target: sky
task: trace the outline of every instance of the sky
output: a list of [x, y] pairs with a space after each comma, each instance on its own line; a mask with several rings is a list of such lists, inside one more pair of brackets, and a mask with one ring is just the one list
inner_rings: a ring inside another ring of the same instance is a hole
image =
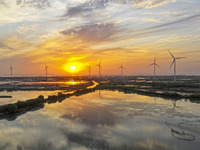
[[[12, 65], [14, 76], [45, 75], [45, 63], [48, 67], [48, 75], [88, 75], [88, 66], [91, 65], [91, 75], [98, 75], [98, 68], [97, 64], [101, 61], [102, 75], [120, 75], [121, 62], [125, 68], [124, 75], [153, 75], [153, 66], [147, 66], [153, 63], [155, 56], [158, 64], [161, 68], [156, 70], [158, 75], [173, 75], [173, 67], [169, 69], [170, 64], [173, 60], [168, 50], [176, 57], [188, 57], [184, 59], [177, 60], [177, 74], [182, 75], [200, 75], [200, 0], [0, 0], [0, 76], [8, 76], [10, 73], [10, 64]], [[76, 71], [70, 71], [69, 66], [76, 65]]]

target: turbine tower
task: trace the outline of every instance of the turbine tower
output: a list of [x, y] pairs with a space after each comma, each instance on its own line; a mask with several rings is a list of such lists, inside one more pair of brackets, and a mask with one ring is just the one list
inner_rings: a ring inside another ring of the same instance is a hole
[[99, 78], [100, 80], [101, 72], [101, 59], [98, 65], [95, 65], [99, 67]]
[[123, 76], [123, 71], [125, 68], [124, 69], [122, 62], [121, 65], [119, 69], [121, 69], [121, 76]]
[[172, 53], [168, 50], [168, 51], [172, 57], [173, 59], [173, 60], [169, 68], [170, 69], [174, 63], [174, 82], [176, 82], [176, 60], [178, 59], [182, 59], [187, 57], [174, 57]]
[[48, 73], [47, 75], [48, 71], [48, 67], [45, 63], [45, 69], [44, 70], [46, 73], [46, 81], [47, 79]]
[[13, 74], [13, 68], [11, 64], [10, 65], [10, 72], [12, 74], [10, 74], [12, 78]]
[[159, 68], [161, 67], [156, 63], [156, 56], [154, 59], [154, 62], [148, 66], [154, 66], [154, 80], [156, 77], [156, 67], [160, 67]]
[[88, 67], [89, 71], [88, 69], [89, 73], [89, 78], [91, 74], [91, 63]]

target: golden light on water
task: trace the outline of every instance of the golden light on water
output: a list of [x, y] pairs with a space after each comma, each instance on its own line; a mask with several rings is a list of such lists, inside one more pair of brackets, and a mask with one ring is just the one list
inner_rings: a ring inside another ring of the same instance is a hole
[[83, 70], [83, 68], [84, 68], [82, 63], [78, 62], [70, 62], [65, 64], [64, 63], [63, 68], [66, 72], [70, 73], [74, 74], [72, 73], [77, 73]]

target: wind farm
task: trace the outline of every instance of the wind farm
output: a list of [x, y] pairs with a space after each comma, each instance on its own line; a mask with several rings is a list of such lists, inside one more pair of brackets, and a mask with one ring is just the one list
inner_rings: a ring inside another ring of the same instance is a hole
[[200, 58], [200, 28], [199, 24], [200, 16], [200, 0], [189, 1], [173, 0], [75, 0], [71, 1], [63, 0], [0, 0], [0, 112], [0, 150], [199, 150], [200, 144]]

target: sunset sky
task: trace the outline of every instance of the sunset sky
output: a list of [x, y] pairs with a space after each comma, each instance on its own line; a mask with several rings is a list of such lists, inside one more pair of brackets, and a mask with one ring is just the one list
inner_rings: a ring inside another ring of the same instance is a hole
[[[181, 60], [177, 60], [177, 74], [192, 75], [200, 75], [200, 0], [0, 0], [0, 76], [6, 76], [10, 74], [9, 68], [12, 63], [14, 76], [45, 75], [45, 63], [49, 66], [48, 71], [50, 75], [88, 75], [88, 65], [91, 65], [91, 75], [98, 75], [98, 68], [97, 64], [102, 60], [102, 74], [107, 75], [120, 75], [120, 70], [119, 68], [122, 62], [126, 69], [123, 74], [130, 75], [153, 75], [153, 67], [146, 67], [150, 64], [152, 64], [155, 56], [157, 57], [157, 64], [162, 68], [157, 70], [157, 74], [162, 75], [169, 75], [173, 74], [173, 69], [169, 70], [172, 59], [168, 51], [169, 49], [175, 57], [188, 57]], [[77, 71], [68, 72], [67, 68], [76, 64]]]

